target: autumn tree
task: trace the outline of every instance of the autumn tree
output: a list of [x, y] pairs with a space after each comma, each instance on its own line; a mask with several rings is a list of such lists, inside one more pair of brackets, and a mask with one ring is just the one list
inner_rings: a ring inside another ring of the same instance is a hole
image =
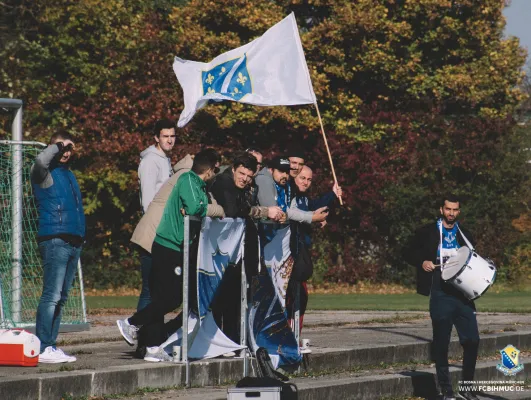
[[[524, 94], [519, 87], [525, 55], [516, 38], [502, 39], [504, 22], [500, 0], [358, 0], [272, 1], [246, 0], [136, 1], [112, 0], [108, 1], [8, 0], [11, 28], [0, 51], [0, 87], [4, 95], [23, 98], [27, 105], [25, 133], [33, 139], [47, 137], [56, 127], [66, 127], [83, 143], [76, 167], [85, 193], [90, 239], [85, 262], [91, 282], [125, 284], [135, 263], [128, 240], [140, 215], [136, 171], [139, 152], [149, 144], [151, 126], [160, 117], [177, 117], [183, 107], [182, 94], [171, 68], [173, 56], [205, 62], [226, 51], [249, 42], [294, 10], [311, 76], [346, 202], [334, 215], [326, 231], [316, 233], [317, 278], [351, 280], [399, 277], [400, 249], [416, 226], [435, 217], [440, 194], [450, 190], [463, 195], [466, 223], [477, 233], [480, 249], [500, 263], [511, 258], [505, 248], [522, 236], [511, 223], [527, 205], [521, 202], [524, 161], [512, 152], [522, 138], [514, 134], [514, 113]], [[293, 142], [303, 145], [316, 174], [315, 195], [332, 185], [315, 110], [310, 106], [288, 107], [258, 107], [226, 102], [205, 107], [180, 131], [175, 158], [206, 145], [218, 147], [229, 158], [235, 150], [252, 145], [262, 147], [268, 156], [281, 153]]]
[[[502, 143], [509, 141], [513, 126], [513, 113], [523, 96], [517, 85], [525, 55], [515, 38], [502, 40], [504, 22], [499, 1], [399, 1], [361, 0], [357, 1], [276, 2], [226, 1], [191, 1], [186, 7], [175, 9], [171, 16], [176, 53], [185, 58], [206, 61], [220, 53], [248, 42], [292, 10], [296, 12], [314, 87], [332, 146], [347, 204], [339, 213], [332, 240], [321, 241], [322, 264], [327, 268], [335, 261], [329, 256], [340, 253], [348, 271], [338, 268], [332, 275], [352, 280], [375, 277], [382, 267], [400, 264], [399, 249], [416, 226], [434, 217], [440, 195], [447, 190], [463, 195], [467, 222], [479, 231], [479, 246], [502, 262], [504, 243], [516, 234], [509, 224], [519, 206], [516, 196], [503, 196], [507, 191], [515, 193], [521, 175], [515, 170], [503, 179], [498, 170], [503, 165], [506, 154]], [[330, 184], [330, 171], [326, 164], [314, 111], [311, 107], [291, 108], [253, 108], [239, 104], [226, 103], [205, 109], [187, 129], [197, 129], [255, 141], [277, 152], [292, 140], [306, 144], [311, 164], [325, 166], [317, 170], [322, 189]], [[502, 212], [491, 207], [501, 200], [509, 202]], [[499, 235], [500, 225], [505, 233]]]

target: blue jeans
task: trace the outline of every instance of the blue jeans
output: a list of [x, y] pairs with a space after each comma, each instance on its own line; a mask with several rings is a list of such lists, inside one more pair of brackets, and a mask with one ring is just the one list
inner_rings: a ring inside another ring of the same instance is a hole
[[77, 269], [78, 261], [80, 257], [81, 247], [76, 247], [59, 238], [55, 238], [39, 243], [39, 249], [43, 262], [44, 275], [43, 280], [43, 289], [37, 311], [36, 324], [36, 334], [41, 342], [41, 353], [47, 346], [56, 346], [56, 341], [59, 331], [62, 313], [62, 309], [67, 300], [68, 294], [73, 282]]
[[140, 254], [140, 258], [142, 283], [141, 292], [139, 298], [137, 307], [137, 311], [141, 310], [149, 304], [151, 303], [151, 296], [149, 286], [149, 277], [151, 272], [152, 264], [152, 258], [151, 254], [142, 248], [139, 249]]

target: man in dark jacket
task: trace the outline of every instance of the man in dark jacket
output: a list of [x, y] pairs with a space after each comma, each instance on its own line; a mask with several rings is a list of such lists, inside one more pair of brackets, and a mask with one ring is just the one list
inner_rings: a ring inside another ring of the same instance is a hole
[[[463, 360], [462, 381], [473, 381], [478, 350], [479, 340], [479, 335], [474, 302], [469, 300], [457, 289], [442, 280], [440, 265], [446, 263], [448, 259], [456, 253], [458, 248], [465, 246], [469, 243], [473, 246], [473, 239], [469, 232], [457, 222], [460, 211], [460, 201], [455, 195], [447, 195], [443, 200], [440, 209], [442, 217], [436, 223], [432, 223], [419, 229], [404, 256], [409, 263], [417, 268], [417, 293], [430, 297], [430, 316], [432, 320], [433, 334], [433, 344], [437, 375], [440, 388], [446, 400], [455, 399], [449, 375], [448, 352], [452, 328], [455, 324], [464, 353]], [[473, 392], [462, 392], [461, 397], [468, 399], [479, 399]]]
[[249, 154], [245, 154], [235, 160], [232, 167], [227, 168], [220, 174], [216, 176], [214, 181], [211, 186], [211, 193], [218, 203], [223, 207], [226, 217], [236, 218], [237, 217], [244, 218], [250, 213], [251, 205], [247, 200], [245, 193], [246, 188], [252, 182], [257, 162], [255, 157]]
[[[250, 203], [253, 196], [249, 196], [247, 191], [252, 183], [257, 167], [257, 160], [254, 155], [247, 153], [238, 157], [234, 160], [232, 168], [228, 168], [216, 177], [211, 187], [211, 192], [214, 198], [224, 210], [226, 217], [237, 218], [246, 218], [245, 261], [246, 272], [248, 279], [257, 274], [258, 256], [258, 251], [257, 233], [254, 224], [250, 218], [267, 218], [277, 220], [283, 218], [284, 214], [280, 208], [275, 206], [269, 207], [260, 207]], [[234, 341], [239, 343], [239, 328], [241, 281], [241, 272], [238, 264], [227, 269], [224, 274], [223, 279], [213, 306], [214, 316], [217, 323], [226, 335]]]
[[232, 167], [227, 168], [220, 174], [215, 177], [211, 185], [210, 190], [215, 200], [223, 209], [226, 217], [237, 218], [244, 218], [249, 217], [254, 218], [273, 219], [277, 220], [283, 217], [282, 210], [278, 207], [274, 206], [268, 207], [261, 207], [252, 201], [252, 197], [247, 194], [249, 188], [253, 181], [258, 162], [255, 156], [249, 153], [245, 153], [234, 160]]
[[40, 252], [43, 262], [43, 289], [37, 311], [36, 324], [36, 334], [41, 343], [39, 363], [63, 363], [76, 361], [76, 357], [67, 355], [55, 346], [60, 326], [63, 307], [66, 301], [75, 276], [85, 234], [85, 219], [81, 194], [76, 178], [68, 166], [75, 146], [70, 135], [66, 133], [55, 133], [51, 138], [49, 146], [38, 155], [31, 171], [32, 186], [38, 203], [39, 221], [39, 230], [37, 236]]

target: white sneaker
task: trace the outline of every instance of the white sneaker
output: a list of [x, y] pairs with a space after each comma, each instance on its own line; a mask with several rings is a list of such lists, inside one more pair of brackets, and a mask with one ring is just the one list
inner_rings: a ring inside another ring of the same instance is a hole
[[311, 349], [310, 348], [310, 340], [308, 339], [302, 339], [301, 342], [300, 350], [301, 354], [307, 354], [312, 353]]
[[156, 346], [154, 347], [147, 347], [146, 351], [146, 355], [144, 358], [145, 361], [154, 362], [171, 362], [173, 361], [173, 357], [167, 354], [162, 347]]
[[127, 319], [123, 319], [125, 320], [117, 320], [116, 322], [120, 332], [125, 341], [131, 346], [134, 346], [137, 335], [138, 328], [134, 325], [130, 325]]
[[60, 349], [58, 349], [52, 346], [48, 346], [39, 356], [39, 363], [49, 363], [53, 364], [58, 363], [68, 363], [77, 361], [76, 357], [67, 355]]

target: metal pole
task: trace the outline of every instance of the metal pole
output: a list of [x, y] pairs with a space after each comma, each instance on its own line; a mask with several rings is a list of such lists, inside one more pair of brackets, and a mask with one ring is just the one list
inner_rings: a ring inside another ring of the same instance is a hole
[[[183, 305], [182, 309], [183, 319], [183, 324], [182, 351], [183, 361], [186, 365], [185, 370], [186, 368], [185, 386], [190, 388], [190, 369], [188, 357], [188, 323], [189, 309], [188, 302], [189, 298], [188, 294], [189, 284], [189, 261], [190, 229], [190, 218], [187, 214], [184, 218], [184, 232], [183, 255]], [[199, 324], [199, 321], [195, 322]]]
[[[293, 330], [296, 341], [298, 346], [300, 347], [300, 322], [299, 324], [300, 318], [300, 287], [301, 283], [298, 281], [289, 279], [291, 284], [295, 285], [295, 289], [293, 303], [293, 317], [294, 323]], [[296, 237], [297, 249], [297, 254], [299, 251], [299, 238], [300, 228], [297, 224], [297, 228], [295, 232]]]
[[80, 289], [80, 293], [82, 305], [82, 310], [83, 322], [87, 324], [87, 318], [86, 303], [84, 293], [84, 287], [83, 278], [82, 267], [80, 259], [78, 261], [78, 273]]
[[[21, 322], [21, 297], [22, 275], [22, 201], [23, 197], [22, 178], [22, 145], [16, 144], [12, 146], [12, 237], [11, 241], [12, 249], [12, 294], [11, 298], [12, 306], [12, 318], [14, 324]], [[22, 141], [22, 115], [23, 117], [22, 105], [20, 105], [16, 112], [12, 127], [12, 140], [17, 141]]]
[[300, 346], [300, 284], [298, 281], [296, 284], [295, 294], [294, 305], [294, 334], [298, 345]]
[[5, 320], [4, 310], [3, 299], [3, 293], [2, 286], [3, 284], [1, 278], [0, 280], [0, 327], [3, 327], [5, 323], [6, 327], [7, 325], [7, 324]]
[[[248, 287], [246, 278], [245, 267], [245, 238], [246, 232], [244, 229], [244, 233], [242, 239], [242, 245], [243, 253], [242, 251], [241, 274], [241, 305], [240, 328], [240, 343], [242, 346], [246, 346], [247, 340], [247, 297], [247, 289]], [[248, 368], [247, 349], [243, 349], [243, 374], [245, 378], [248, 374]]]

